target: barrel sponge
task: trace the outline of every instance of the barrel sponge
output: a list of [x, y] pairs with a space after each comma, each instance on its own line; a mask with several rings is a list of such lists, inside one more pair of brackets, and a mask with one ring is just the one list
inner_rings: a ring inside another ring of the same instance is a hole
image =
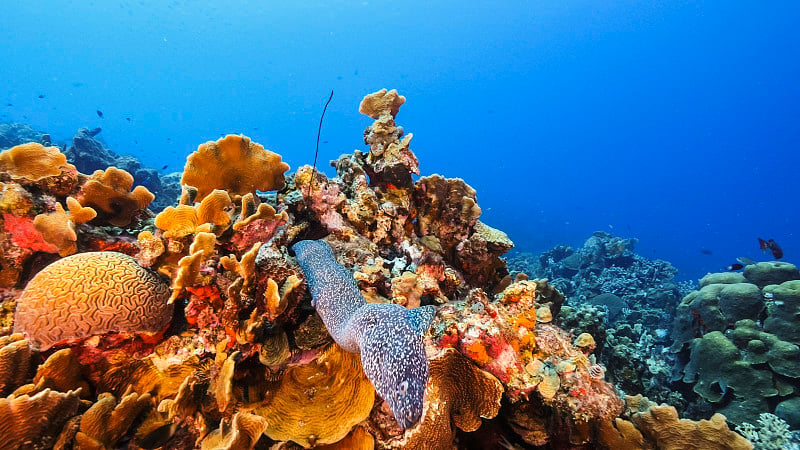
[[287, 163], [281, 161], [281, 156], [266, 149], [261, 145], [242, 135], [229, 135], [216, 141], [210, 141], [200, 145], [187, 159], [181, 183], [197, 188], [197, 196], [195, 201], [200, 201], [216, 189], [226, 190], [230, 195], [242, 195], [253, 192], [275, 190], [283, 188], [285, 182], [284, 173], [290, 169]]
[[28, 335], [34, 349], [45, 350], [62, 341], [70, 339], [79, 339], [109, 332], [158, 332], [166, 327], [172, 316], [172, 305], [168, 304], [169, 286], [153, 273], [139, 266], [134, 258], [116, 252], [90, 252], [77, 254], [59, 260], [46, 267], [30, 280], [18, 301], [14, 328], [16, 332], [22, 332]]

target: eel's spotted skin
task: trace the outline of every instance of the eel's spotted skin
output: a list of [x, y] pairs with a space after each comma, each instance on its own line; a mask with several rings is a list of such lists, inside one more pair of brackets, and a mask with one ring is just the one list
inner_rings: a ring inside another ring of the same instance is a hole
[[336, 343], [348, 352], [360, 353], [364, 372], [379, 394], [389, 405], [399, 425], [404, 429], [414, 426], [421, 419], [425, 387], [428, 381], [429, 369], [422, 338], [436, 311], [431, 305], [410, 310], [394, 304], [368, 304], [361, 294], [350, 273], [336, 261], [332, 249], [325, 241], [299, 241], [292, 247], [303, 271], [313, 299], [312, 303]]

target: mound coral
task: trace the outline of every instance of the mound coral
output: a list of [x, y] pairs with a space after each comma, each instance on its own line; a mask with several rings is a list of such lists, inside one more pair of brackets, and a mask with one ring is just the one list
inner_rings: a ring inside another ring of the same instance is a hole
[[139, 266], [133, 258], [119, 253], [107, 252], [90, 252], [75, 255], [59, 260], [43, 269], [29, 282], [18, 302], [14, 329], [29, 336], [32, 346], [37, 349], [47, 349], [67, 339], [80, 339], [96, 334], [111, 332], [157, 332], [163, 330], [171, 318], [172, 307], [168, 305], [169, 287], [155, 275]]
[[199, 146], [197, 150], [188, 157], [180, 183], [197, 188], [196, 201], [201, 201], [215, 189], [221, 189], [232, 195], [243, 195], [257, 191], [266, 191], [280, 189], [284, 186], [284, 173], [289, 170], [289, 166], [281, 160], [280, 155], [264, 149], [261, 145], [251, 141], [248, 137], [240, 135], [228, 135], [214, 142], [210, 141]]
[[674, 343], [671, 348], [672, 352], [680, 354], [676, 364], [676, 377], [686, 383], [704, 400], [711, 403], [714, 410], [723, 414], [733, 423], [740, 424], [764, 412], [776, 412], [791, 420], [791, 416], [775, 409], [779, 399], [785, 401], [800, 398], [795, 384], [800, 372], [800, 333], [797, 326], [797, 318], [800, 311], [800, 279], [800, 273], [794, 265], [781, 262], [763, 262], [747, 266], [744, 275], [711, 274], [701, 279], [701, 288], [686, 295], [677, 308], [674, 324]]

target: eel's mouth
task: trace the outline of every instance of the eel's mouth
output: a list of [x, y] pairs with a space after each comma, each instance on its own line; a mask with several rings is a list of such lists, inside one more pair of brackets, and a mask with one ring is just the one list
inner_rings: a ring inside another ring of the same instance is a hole
[[422, 415], [421, 411], [417, 412], [411, 409], [404, 411], [392, 411], [399, 426], [405, 431], [412, 428], [418, 424], [420, 420]]

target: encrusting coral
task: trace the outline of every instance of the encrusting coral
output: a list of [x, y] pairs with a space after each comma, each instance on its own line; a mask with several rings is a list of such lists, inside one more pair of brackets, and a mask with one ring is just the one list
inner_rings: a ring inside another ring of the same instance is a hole
[[[547, 280], [509, 273], [502, 255], [514, 245], [506, 234], [484, 223], [475, 190], [464, 180], [420, 173], [409, 135], [395, 121], [406, 98], [386, 89], [365, 96], [359, 111], [375, 120], [365, 129], [364, 142], [369, 148], [333, 160], [335, 178], [306, 165], [291, 173], [279, 155], [238, 134], [200, 145], [186, 160], [179, 204], [162, 199], [157, 183], [142, 182], [159, 194], [159, 215], [148, 210], [153, 195], [143, 187], [131, 188], [148, 172], [117, 158], [120, 164], [82, 176], [56, 148], [30, 144], [0, 153], [0, 335], [0, 402], [0, 447], [17, 448], [30, 441], [43, 448], [260, 448], [447, 449], [549, 444], [554, 448], [652, 448], [676, 430], [698, 439], [741, 444], [717, 416], [706, 422], [682, 422], [661, 407], [634, 411], [632, 399], [622, 419], [623, 403], [594, 354], [605, 344], [601, 328], [573, 332], [559, 328], [564, 296]], [[749, 269], [752, 280], [738, 277], [739, 286], [706, 289], [725, 293], [717, 306], [697, 293], [700, 316], [738, 320], [717, 327], [737, 350], [718, 354], [745, 358], [755, 369], [772, 373], [773, 389], [782, 399], [775, 413], [792, 410], [797, 334], [791, 326], [800, 291], [795, 281], [761, 288], [758, 284], [774, 275]], [[710, 328], [697, 341], [690, 321], [678, 350], [699, 353], [721, 343]], [[721, 379], [735, 390], [743, 389], [735, 377], [716, 377], [698, 362], [683, 375], [697, 373], [697, 389]], [[607, 254], [626, 259], [627, 243], [596, 238]], [[84, 129], [75, 140], [91, 139], [92, 132]], [[768, 311], [763, 330], [753, 324]], [[176, 174], [171, 194], [178, 197]]]

